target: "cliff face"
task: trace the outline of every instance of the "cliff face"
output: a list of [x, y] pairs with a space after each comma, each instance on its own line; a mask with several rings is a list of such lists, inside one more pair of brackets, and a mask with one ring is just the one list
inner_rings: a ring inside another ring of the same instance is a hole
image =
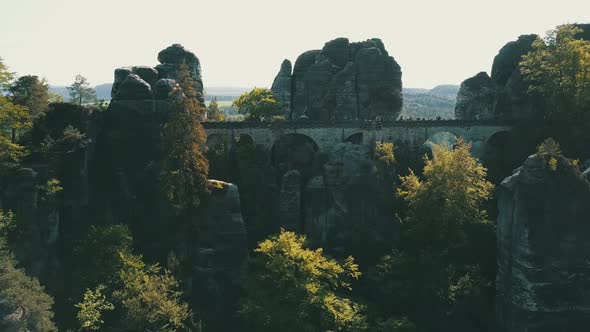
[[498, 269], [496, 286], [497, 290], [497, 313], [498, 331], [513, 332], [548, 331], [586, 331], [590, 321], [590, 268], [587, 263], [590, 258], [590, 183], [570, 161], [561, 156], [554, 157], [557, 162], [556, 167], [550, 167], [550, 157], [533, 155], [512, 176], [505, 179], [499, 189], [497, 231]]
[[345, 38], [339, 38], [326, 43], [322, 50], [308, 51], [297, 57], [292, 74], [290, 62], [285, 61], [273, 83], [272, 90], [281, 103], [286, 117], [293, 120], [304, 118], [315, 120], [341, 120], [372, 119], [395, 120], [401, 111], [402, 103], [401, 68], [385, 49], [381, 40], [375, 38], [363, 42], [351, 43]]

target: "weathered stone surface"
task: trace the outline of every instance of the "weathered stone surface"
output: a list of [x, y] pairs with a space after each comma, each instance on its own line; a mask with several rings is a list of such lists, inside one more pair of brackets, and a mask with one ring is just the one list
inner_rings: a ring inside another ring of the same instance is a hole
[[178, 87], [178, 85], [175, 80], [169, 79], [159, 79], [155, 84], [155, 89], [154, 87], [155, 92], [154, 94], [156, 99], [160, 100], [164, 100], [168, 98], [169, 94], [176, 88]]
[[151, 86], [154, 87], [154, 85], [158, 79], [158, 71], [155, 69], [151, 67], [143, 66], [137, 66], [133, 67], [133, 73], [137, 75]]
[[280, 223], [282, 228], [291, 231], [301, 231], [301, 192], [302, 184], [300, 171], [292, 170], [285, 173], [282, 178], [281, 188], [279, 202]]
[[324, 54], [320, 54], [316, 59], [316, 62], [310, 66], [305, 76], [304, 81], [306, 87], [307, 99], [306, 114], [310, 119], [324, 121], [329, 119], [328, 114], [324, 106], [324, 96], [326, 93], [326, 88], [331, 79], [332, 73], [332, 65], [329, 59]]
[[368, 119], [395, 120], [401, 111], [402, 103], [403, 99], [402, 94], [401, 69], [394, 59], [382, 53], [378, 47], [370, 47], [359, 50], [356, 55], [355, 59], [357, 74], [357, 84], [359, 111], [359, 119]]
[[159, 74], [159, 78], [177, 79], [180, 66], [184, 63], [188, 66], [191, 76], [195, 83], [195, 87], [197, 94], [203, 95], [203, 86], [200, 61], [195, 54], [189, 51], [180, 44], [174, 44], [159, 52], [158, 56], [158, 60], [161, 64], [155, 67]]
[[457, 101], [455, 111], [455, 115], [456, 119], [465, 120], [487, 120], [496, 119], [496, 114], [494, 114], [494, 106], [496, 98], [496, 86], [486, 72], [480, 72], [475, 76], [463, 81], [457, 96]]
[[327, 116], [330, 120], [340, 120], [351, 121], [359, 118], [357, 93], [356, 88], [356, 71], [354, 63], [350, 62], [345, 65], [343, 69], [334, 75], [328, 85], [326, 94], [324, 98], [324, 106]]
[[504, 119], [530, 119], [532, 116], [533, 101], [527, 94], [528, 87], [520, 74], [519, 64], [523, 56], [532, 50], [532, 44], [539, 36], [532, 34], [519, 36], [517, 40], [508, 43], [500, 49], [493, 62], [491, 79], [495, 82], [497, 91], [496, 101], [494, 107], [494, 112], [497, 117]]
[[151, 86], [145, 81], [141, 79], [138, 75], [134, 74], [129, 74], [125, 80], [121, 84], [114, 98], [116, 100], [149, 100], [153, 99], [153, 94]]
[[298, 119], [302, 116], [306, 115], [308, 99], [308, 90], [304, 81], [305, 75], [308, 70], [315, 62], [320, 50], [311, 50], [300, 55], [297, 59], [294, 66], [293, 75], [292, 106], [292, 113], [289, 118], [294, 120]]
[[342, 143], [335, 146], [329, 153], [325, 162], [322, 176], [312, 178], [306, 186], [305, 231], [311, 241], [315, 243], [322, 243], [330, 241], [334, 243], [347, 237], [348, 233], [355, 229], [353, 223], [361, 224], [375, 216], [376, 211], [374, 202], [376, 168], [371, 158], [369, 146], [349, 143]]
[[333, 40], [326, 43], [322, 49], [322, 53], [329, 58], [331, 63], [335, 66], [341, 68], [345, 66], [350, 60], [349, 40], [346, 38], [338, 38]]
[[522, 59], [522, 56], [526, 54], [532, 50], [532, 44], [539, 35], [532, 34], [528, 35], [520, 35], [516, 41], [512, 41], [503, 46], [495, 57], [492, 65], [491, 78], [498, 86], [504, 86], [517, 68], [519, 63]]
[[537, 331], [541, 332], [558, 331], [585, 331], [590, 323], [590, 297], [587, 292], [590, 287], [590, 269], [587, 263], [590, 257], [590, 184], [570, 161], [561, 156], [556, 156], [557, 164], [556, 170], [549, 167], [550, 157], [533, 155], [510, 177], [505, 179], [499, 188], [497, 231], [497, 250], [498, 268], [496, 284], [497, 292], [497, 314], [498, 331], [513, 332]]
[[114, 81], [111, 92], [111, 98], [114, 98], [119, 88], [122, 83], [127, 77], [128, 75], [132, 73], [132, 68], [130, 67], [121, 67], [123, 68], [119, 68], [115, 69], [114, 74]]
[[377, 119], [386, 120], [395, 120], [401, 111], [402, 103], [402, 97], [401, 68], [387, 52], [380, 39], [370, 39], [366, 41], [357, 43], [351, 43], [345, 38], [340, 38], [327, 42], [321, 50], [308, 51], [300, 55], [296, 61], [292, 80], [291, 119], [298, 119], [304, 116], [312, 120], [351, 120], [356, 119], [373, 120]]
[[222, 181], [210, 180], [212, 190], [211, 194], [203, 204], [200, 215], [195, 222], [198, 226], [196, 237], [192, 250], [194, 259], [192, 263], [193, 269], [192, 275], [193, 295], [193, 302], [205, 319], [221, 331], [225, 330], [223, 325], [228, 323], [227, 313], [235, 308], [243, 281], [248, 253], [246, 231], [241, 212], [239, 191], [237, 186]]
[[281, 68], [279, 72], [275, 78], [272, 85], [271, 90], [281, 105], [283, 114], [286, 118], [290, 115], [291, 109], [291, 105], [292, 75], [292, 66], [290, 61], [286, 59], [282, 62]]

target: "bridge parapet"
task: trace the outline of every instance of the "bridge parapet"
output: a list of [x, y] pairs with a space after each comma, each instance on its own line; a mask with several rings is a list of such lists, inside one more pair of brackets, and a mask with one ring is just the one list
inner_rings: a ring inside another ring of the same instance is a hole
[[244, 134], [248, 136], [262, 149], [270, 151], [275, 142], [284, 135], [293, 134], [305, 135], [312, 139], [322, 151], [328, 151], [339, 143], [348, 141], [360, 144], [369, 144], [375, 141], [384, 141], [411, 145], [415, 147], [420, 147], [432, 137], [438, 133], [445, 132], [472, 142], [474, 147], [474, 152], [482, 150], [490, 137], [497, 133], [510, 131], [516, 124], [503, 121], [434, 120], [426, 121], [285, 121], [268, 123], [262, 122], [204, 122], [203, 125], [210, 139], [214, 139], [217, 144], [222, 144], [229, 147]]

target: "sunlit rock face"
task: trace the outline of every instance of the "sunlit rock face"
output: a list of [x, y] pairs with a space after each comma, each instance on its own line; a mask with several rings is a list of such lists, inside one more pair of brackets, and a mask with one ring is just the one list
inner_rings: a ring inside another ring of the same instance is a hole
[[497, 246], [498, 268], [496, 285], [497, 291], [497, 315], [498, 331], [515, 332], [586, 331], [590, 323], [590, 267], [587, 263], [590, 259], [590, 183], [570, 161], [560, 155], [553, 160], [535, 155], [528, 158], [522, 166], [502, 182], [498, 192]]
[[302, 119], [321, 120], [372, 120], [376, 119], [395, 120], [401, 111], [402, 103], [402, 95], [401, 68], [385, 49], [381, 40], [376, 38], [361, 42], [351, 43], [345, 38], [339, 38], [326, 43], [321, 50], [313, 50], [305, 52], [298, 57], [295, 63], [292, 75], [284, 62], [273, 84], [273, 91], [281, 103], [284, 112], [290, 120]]

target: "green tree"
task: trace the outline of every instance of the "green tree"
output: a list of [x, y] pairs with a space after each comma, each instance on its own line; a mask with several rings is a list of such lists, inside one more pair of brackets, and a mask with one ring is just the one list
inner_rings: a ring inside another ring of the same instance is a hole
[[47, 83], [44, 79], [40, 79], [36, 76], [30, 75], [26, 75], [15, 80], [9, 88], [14, 103], [25, 107], [29, 110], [31, 117], [35, 118], [46, 111], [50, 100], [49, 87]]
[[246, 119], [250, 121], [271, 121], [273, 116], [281, 115], [280, 109], [280, 105], [271, 90], [264, 88], [255, 88], [251, 91], [243, 94], [233, 102], [233, 106], [238, 108], [239, 113], [246, 115]]
[[95, 102], [97, 98], [95, 89], [91, 87], [88, 81], [84, 76], [80, 75], [76, 75], [75, 81], [71, 86], [67, 87], [67, 89], [71, 99], [71, 102], [78, 103], [81, 105], [84, 103], [91, 103]]
[[199, 206], [202, 196], [208, 192], [208, 185], [207, 178], [209, 165], [204, 155], [206, 148], [206, 134], [199, 120], [206, 110], [202, 107], [200, 102], [196, 97], [195, 85], [192, 79], [187, 65], [182, 63], [177, 80], [180, 88], [174, 90], [171, 94], [170, 101], [169, 116], [163, 130], [164, 152], [164, 157], [161, 175], [163, 191], [167, 199], [178, 212], [185, 211], [190, 208], [195, 208]]
[[110, 302], [109, 302], [104, 294], [105, 286], [101, 284], [93, 290], [87, 289], [84, 294], [83, 301], [74, 306], [79, 309], [77, 314], [77, 318], [80, 325], [80, 331], [95, 331], [99, 330], [104, 322], [102, 318], [103, 312], [113, 310], [115, 306]]
[[[78, 281], [82, 284], [82, 288], [90, 287], [100, 283], [111, 284], [116, 280], [118, 271], [123, 267], [123, 263], [120, 258], [120, 253], [129, 254], [132, 250], [132, 245], [133, 239], [129, 229], [126, 225], [114, 224], [116, 225], [92, 226], [81, 244], [75, 250], [76, 266], [79, 271]], [[87, 258], [92, 256], [92, 260]]]
[[27, 152], [25, 148], [16, 142], [17, 136], [17, 131], [30, 128], [32, 124], [30, 116], [26, 108], [20, 105], [15, 104], [10, 97], [6, 95], [13, 79], [14, 75], [3, 62], [0, 57], [0, 171], [14, 167]]
[[533, 44], [533, 51], [523, 57], [519, 67], [524, 79], [529, 85], [528, 92], [536, 97], [547, 100], [548, 106], [546, 117], [569, 118], [580, 118], [584, 112], [590, 112], [590, 41], [578, 39], [577, 36], [582, 30], [574, 25], [562, 25], [550, 31], [544, 39], [538, 38]]
[[465, 240], [463, 225], [470, 223], [487, 223], [487, 214], [482, 204], [491, 198], [493, 186], [486, 178], [486, 169], [470, 153], [471, 145], [460, 139], [454, 149], [450, 150], [441, 145], [432, 145], [433, 159], [426, 157], [422, 180], [413, 172], [406, 176], [401, 177], [401, 186], [398, 190], [398, 195], [408, 203], [410, 210], [408, 218], [408, 226], [415, 235], [413, 239], [417, 250], [430, 248], [435, 252]]
[[378, 309], [378, 314], [385, 318], [394, 316], [407, 317], [422, 329], [434, 329], [458, 331], [491, 330], [493, 323], [493, 305], [493, 283], [495, 276], [495, 233], [493, 225], [488, 221], [483, 205], [492, 195], [493, 185], [486, 180], [486, 170], [470, 153], [470, 145], [460, 139], [454, 149], [434, 144], [432, 159], [426, 157], [423, 176], [419, 177], [412, 172], [406, 176], [402, 176], [398, 194], [408, 205], [408, 214], [400, 219], [401, 236], [399, 248], [383, 258], [370, 274], [371, 296]]
[[178, 284], [174, 277], [167, 271], [163, 271], [158, 265], [147, 265], [143, 262], [141, 257], [130, 254], [120, 253], [123, 266], [119, 273], [120, 286], [113, 294], [114, 298], [121, 303], [125, 310], [125, 318], [122, 326], [134, 331], [156, 331], [169, 332], [181, 330], [191, 315], [187, 305], [181, 301], [182, 292], [177, 291]]
[[[57, 331], [56, 327], [52, 321], [53, 317], [53, 313], [51, 309], [53, 304], [53, 299], [45, 293], [44, 289], [40, 284], [37, 279], [27, 276], [23, 270], [16, 267], [17, 263], [8, 249], [6, 245], [5, 233], [14, 225], [13, 215], [10, 213], [4, 213], [0, 209], [0, 312], [18, 313], [22, 313], [22, 317], [13, 317], [13, 322], [8, 322], [14, 330], [21, 331], [29, 330], [42, 332]], [[0, 326], [4, 323], [4, 317], [0, 317]]]
[[336, 294], [350, 289], [351, 281], [359, 278], [361, 274], [352, 256], [341, 262], [326, 257], [321, 249], [313, 250], [304, 248], [305, 236], [299, 236], [292, 232], [281, 231], [279, 235], [259, 243], [252, 265], [251, 277], [247, 289], [248, 296], [243, 300], [240, 313], [252, 331], [353, 331], [365, 329], [365, 318], [361, 312], [361, 307], [351, 300]]
[[209, 121], [216, 121], [220, 122], [225, 120], [225, 114], [219, 107], [219, 105], [216, 98], [213, 98], [209, 105], [207, 113], [207, 117]]

